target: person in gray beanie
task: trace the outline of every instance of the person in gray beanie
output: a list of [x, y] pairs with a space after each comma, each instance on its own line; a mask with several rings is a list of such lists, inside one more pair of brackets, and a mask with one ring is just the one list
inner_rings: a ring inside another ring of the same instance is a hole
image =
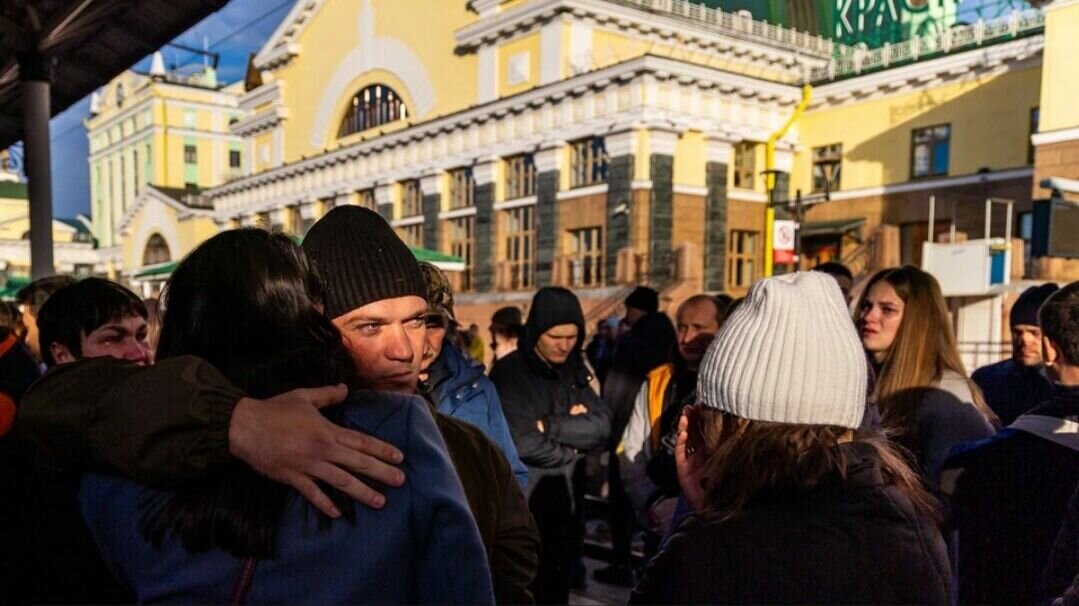
[[1010, 312], [1009, 317], [1012, 340], [1012, 358], [979, 369], [973, 373], [972, 379], [983, 392], [987, 404], [999, 418], [1003, 426], [1009, 425], [1021, 415], [1054, 395], [1052, 384], [1047, 378], [1042, 359], [1042, 334], [1038, 320], [1038, 309], [1059, 287], [1053, 282], [1026, 289], [1017, 299]]
[[951, 595], [949, 562], [937, 522], [936, 502], [921, 484], [918, 475], [881, 437], [856, 434], [865, 410], [866, 361], [837, 283], [827, 275], [809, 272], [771, 278], [755, 283], [743, 305], [727, 320], [700, 364], [697, 405], [688, 408], [680, 420], [675, 454], [680, 486], [694, 513], [685, 519], [648, 566], [630, 603], [821, 603], [898, 603], [949, 604]]

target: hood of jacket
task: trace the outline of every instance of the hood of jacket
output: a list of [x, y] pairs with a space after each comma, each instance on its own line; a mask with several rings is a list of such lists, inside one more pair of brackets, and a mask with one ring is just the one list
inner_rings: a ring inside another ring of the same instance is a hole
[[431, 367], [431, 380], [428, 386], [437, 401], [449, 394], [455, 394], [463, 389], [472, 387], [485, 373], [483, 365], [466, 356], [455, 346], [447, 341], [444, 345], [439, 357]]
[[[519, 344], [519, 349], [526, 357], [530, 364], [545, 374], [556, 375], [564, 375], [568, 373], [586, 381], [588, 373], [583, 361], [582, 350], [585, 337], [585, 323], [583, 311], [578, 298], [570, 290], [560, 287], [544, 287], [534, 296]], [[578, 337], [573, 351], [566, 362], [556, 367], [541, 359], [535, 351], [539, 338], [550, 329], [563, 324], [572, 324], [578, 327]]]

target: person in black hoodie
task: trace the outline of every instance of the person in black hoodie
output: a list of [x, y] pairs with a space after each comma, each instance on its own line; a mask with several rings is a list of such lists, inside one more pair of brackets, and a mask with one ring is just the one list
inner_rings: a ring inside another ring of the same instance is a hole
[[540, 571], [532, 585], [537, 604], [567, 604], [571, 572], [580, 552], [583, 532], [580, 516], [576, 512], [581, 504], [573, 480], [575, 468], [586, 452], [602, 447], [609, 437], [610, 417], [606, 405], [589, 386], [593, 378], [585, 366], [581, 352], [585, 329], [583, 312], [576, 296], [565, 288], [544, 287], [533, 299], [518, 350], [497, 362], [490, 377], [497, 389], [520, 457], [529, 468], [529, 483], [526, 494], [541, 537]]
[[942, 489], [951, 496], [958, 536], [959, 603], [1002, 604], [1031, 604], [1052, 596], [1042, 595], [1041, 580], [1057, 533], [1065, 518], [1069, 499], [1079, 480], [1079, 377], [1079, 282], [1072, 282], [1048, 298], [1039, 311], [1044, 361], [1047, 371], [1056, 381], [1056, 395], [1024, 414], [996, 436], [956, 449], [942, 471]]

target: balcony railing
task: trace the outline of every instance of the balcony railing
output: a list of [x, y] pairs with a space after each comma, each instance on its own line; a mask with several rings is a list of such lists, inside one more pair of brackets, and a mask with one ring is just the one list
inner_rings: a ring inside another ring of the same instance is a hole
[[839, 50], [828, 65], [810, 70], [810, 79], [814, 82], [824, 82], [854, 76], [865, 72], [883, 69], [991, 44], [1002, 42], [1037, 33], [1044, 29], [1045, 18], [1042, 10], [1030, 9], [1025, 11], [1014, 11], [1006, 18], [953, 27], [946, 30], [910, 39], [895, 45], [886, 44], [873, 50], [836, 45]]
[[748, 13], [737, 13], [727, 12], [698, 3], [685, 0], [608, 0], [617, 3], [627, 5], [654, 13], [682, 18], [693, 21], [698, 25], [716, 32], [810, 53], [823, 57], [831, 56], [836, 53], [837, 49], [843, 46], [823, 37], [772, 24], [755, 19]]

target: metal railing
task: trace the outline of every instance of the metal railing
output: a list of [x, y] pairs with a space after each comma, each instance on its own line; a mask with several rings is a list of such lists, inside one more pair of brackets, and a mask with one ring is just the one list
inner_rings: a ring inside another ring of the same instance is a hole
[[627, 5], [654, 13], [678, 17], [694, 21], [697, 25], [720, 33], [742, 37], [752, 40], [785, 47], [804, 52], [810, 52], [823, 57], [832, 56], [842, 45], [820, 36], [807, 33], [757, 20], [748, 13], [731, 13], [686, 0], [608, 0], [617, 3]]
[[972, 372], [980, 367], [996, 363], [1011, 356], [1011, 344], [1007, 342], [986, 342], [960, 341], [957, 345], [961, 357], [968, 372]]
[[910, 39], [898, 44], [886, 44], [873, 50], [836, 45], [839, 51], [827, 65], [810, 70], [810, 80], [814, 82], [825, 82], [934, 57], [1009, 40], [1036, 33], [1044, 29], [1045, 18], [1042, 10], [1031, 9], [1024, 11], [1014, 11], [1006, 18], [953, 27], [946, 30]]

